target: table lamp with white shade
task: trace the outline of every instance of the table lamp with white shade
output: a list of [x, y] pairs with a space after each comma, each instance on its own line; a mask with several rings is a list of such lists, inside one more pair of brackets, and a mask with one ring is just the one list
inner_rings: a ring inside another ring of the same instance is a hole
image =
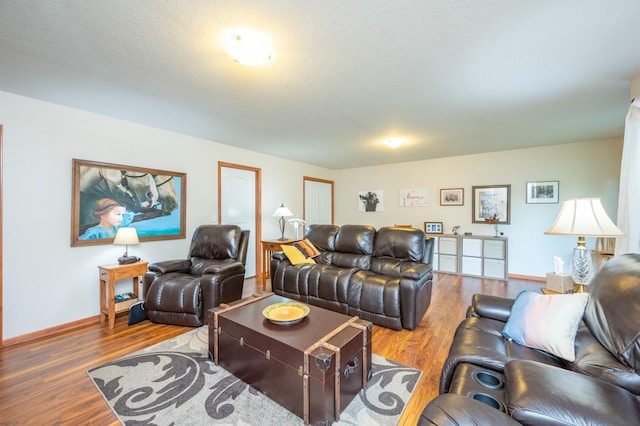
[[281, 238], [278, 240], [282, 241], [286, 240], [285, 235], [284, 237], [285, 223], [285, 217], [289, 217], [294, 215], [293, 214], [288, 208], [284, 206], [283, 202], [280, 207], [279, 206], [272, 216], [276, 217], [280, 216], [279, 223], [281, 234]]
[[551, 235], [561, 235], [578, 236], [578, 244], [574, 249], [571, 261], [571, 276], [576, 285], [574, 292], [584, 292], [594, 273], [591, 252], [586, 246], [585, 237], [616, 237], [625, 235], [611, 220], [602, 206], [600, 198], [576, 198], [564, 200], [559, 214], [554, 223], [545, 233]]
[[118, 245], [125, 245], [125, 253], [120, 257], [118, 259], [119, 264], [127, 264], [134, 263], [140, 260], [140, 258], [133, 256], [128, 256], [128, 245], [134, 245], [139, 244], [139, 239], [137, 233], [136, 228], [132, 227], [122, 227], [118, 229], [118, 230], [114, 239], [113, 244]]

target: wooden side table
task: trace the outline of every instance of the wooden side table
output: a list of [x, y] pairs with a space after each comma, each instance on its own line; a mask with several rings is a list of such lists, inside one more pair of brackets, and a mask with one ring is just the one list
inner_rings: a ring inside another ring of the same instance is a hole
[[265, 291], [266, 289], [266, 281], [270, 275], [270, 260], [273, 253], [282, 250], [280, 246], [285, 245], [298, 241], [297, 239], [287, 239], [285, 240], [265, 240], [261, 241], [262, 247], [262, 271], [261, 275], [262, 281], [262, 290]]
[[[108, 318], [108, 328], [113, 329], [115, 322], [115, 314], [122, 312], [127, 311], [130, 305], [138, 300], [139, 277], [145, 274], [147, 270], [148, 262], [144, 261], [140, 261], [132, 264], [114, 264], [98, 266], [99, 270], [100, 294], [100, 320], [101, 324], [105, 324], [105, 319]], [[136, 296], [136, 299], [131, 299], [118, 303], [115, 302], [115, 282], [127, 278], [132, 278], [133, 283], [133, 292]]]

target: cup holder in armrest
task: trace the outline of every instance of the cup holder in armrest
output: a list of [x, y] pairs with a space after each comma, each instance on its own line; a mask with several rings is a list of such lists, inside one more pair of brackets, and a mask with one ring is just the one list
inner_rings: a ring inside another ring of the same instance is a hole
[[490, 389], [502, 389], [504, 386], [504, 381], [499, 377], [488, 371], [477, 370], [472, 373], [472, 376], [474, 380], [483, 386]]
[[467, 396], [471, 398], [506, 413], [506, 410], [504, 404], [496, 398], [488, 394], [480, 392], [470, 392]]

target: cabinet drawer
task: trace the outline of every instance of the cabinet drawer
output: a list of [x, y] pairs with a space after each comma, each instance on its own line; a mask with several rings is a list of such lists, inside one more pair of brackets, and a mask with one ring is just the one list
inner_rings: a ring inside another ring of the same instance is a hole
[[463, 238], [462, 243], [462, 252], [463, 256], [469, 256], [482, 257], [482, 244], [483, 240], [479, 239]]
[[439, 271], [446, 272], [457, 273], [457, 257], [450, 255], [445, 255], [439, 254]]
[[281, 244], [277, 243], [263, 243], [263, 250], [274, 251], [280, 251], [281, 249]]
[[484, 240], [484, 257], [496, 259], [505, 259], [505, 242], [502, 240]]
[[471, 275], [482, 276], [482, 259], [478, 257], [462, 257], [462, 265], [461, 272], [462, 274]]
[[484, 276], [492, 278], [506, 279], [505, 262], [504, 260], [492, 259], [484, 259]]
[[439, 254], [456, 255], [457, 253], [457, 238], [439, 237]]

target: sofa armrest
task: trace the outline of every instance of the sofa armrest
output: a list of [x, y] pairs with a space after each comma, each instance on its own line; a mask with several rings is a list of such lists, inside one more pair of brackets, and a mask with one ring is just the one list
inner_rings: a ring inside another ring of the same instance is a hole
[[282, 261], [282, 260], [286, 260], [287, 258], [283, 251], [272, 252], [272, 259], [276, 259]]
[[170, 260], [153, 263], [148, 266], [148, 270], [153, 272], [157, 272], [163, 274], [170, 272], [189, 272], [191, 265], [191, 261], [188, 259], [177, 259], [175, 260]]
[[640, 402], [634, 394], [620, 387], [584, 374], [537, 362], [516, 360], [505, 364], [505, 393], [509, 413], [513, 419], [525, 424], [566, 425], [570, 424], [577, 425], [597, 424], [616, 425], [628, 425], [631, 420], [640, 418]]
[[477, 425], [502, 425], [507, 426], [520, 424], [501, 411], [466, 396], [454, 394], [442, 394], [437, 397], [428, 404], [424, 409], [418, 421], [417, 426], [424, 426], [433, 425], [442, 426]]
[[400, 278], [406, 278], [416, 280], [420, 280], [432, 271], [432, 265], [430, 264], [417, 263], [405, 269], [400, 272]]
[[211, 265], [205, 268], [202, 275], [213, 274], [221, 274], [221, 275], [225, 274], [244, 273], [245, 269], [244, 265], [240, 262], [234, 262], [232, 263], [226, 263]]
[[467, 313], [467, 316], [475, 316], [484, 317], [504, 322], [508, 320], [514, 300], [515, 299], [483, 294], [473, 294], [471, 305]]

